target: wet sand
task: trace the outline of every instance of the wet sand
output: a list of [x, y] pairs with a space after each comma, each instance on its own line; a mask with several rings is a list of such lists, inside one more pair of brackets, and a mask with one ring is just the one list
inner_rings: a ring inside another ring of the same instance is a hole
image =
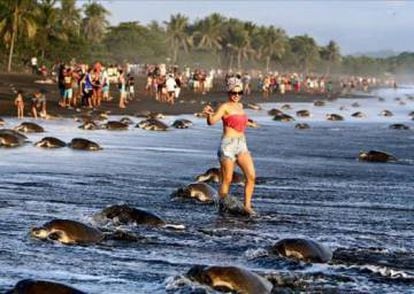
[[[145, 83], [145, 77], [136, 77], [135, 90], [136, 94], [135, 99], [128, 104], [126, 109], [118, 109], [119, 95], [115, 85], [112, 86], [110, 96], [114, 97], [113, 101], [103, 102], [99, 110], [108, 111], [112, 114], [117, 115], [132, 115], [144, 111], [159, 112], [171, 115], [196, 113], [202, 110], [203, 104], [221, 102], [226, 100], [226, 94], [224, 91], [223, 82], [220, 78], [216, 79], [216, 86], [210, 92], [205, 95], [194, 93], [191, 89], [183, 88], [179, 99], [172, 105], [157, 102], [153, 97], [145, 93], [144, 89]], [[25, 98], [25, 115], [30, 116], [30, 102], [31, 96], [36, 89], [45, 89], [46, 91], [48, 113], [55, 116], [70, 117], [78, 112], [74, 109], [66, 109], [58, 106], [59, 95], [57, 85], [41, 84], [35, 83], [36, 80], [41, 80], [41, 77], [28, 74], [18, 73], [0, 73], [0, 116], [16, 116], [16, 111], [14, 101], [15, 95], [13, 90], [22, 90]], [[253, 91], [251, 95], [243, 97], [243, 103], [250, 103], [283, 102], [301, 102], [312, 101], [320, 99], [328, 99], [325, 95], [320, 94], [296, 93], [289, 93], [282, 95], [274, 94], [267, 98], [263, 97], [261, 93], [257, 91]], [[363, 95], [356, 94], [347, 96], [350, 98], [355, 98], [370, 97], [367, 95]], [[331, 98], [339, 97], [339, 93], [336, 93]], [[81, 110], [88, 111], [87, 108]]]

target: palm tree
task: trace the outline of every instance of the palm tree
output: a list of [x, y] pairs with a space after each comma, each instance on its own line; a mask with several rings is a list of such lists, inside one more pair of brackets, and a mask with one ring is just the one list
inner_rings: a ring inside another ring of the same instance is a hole
[[335, 42], [331, 40], [326, 47], [322, 47], [321, 51], [321, 55], [322, 59], [327, 61], [327, 64], [326, 75], [329, 76], [330, 72], [332, 66], [339, 62], [341, 58], [339, 46]]
[[52, 40], [67, 41], [68, 38], [62, 27], [60, 20], [60, 10], [55, 7], [57, 0], [42, 0], [36, 8], [35, 18], [38, 25], [38, 30], [36, 35], [36, 39], [37, 47], [40, 48], [41, 56], [43, 59], [48, 48]]
[[83, 31], [87, 41], [91, 42], [93, 44], [99, 43], [103, 38], [106, 31], [106, 27], [110, 24], [109, 23], [106, 18], [110, 13], [100, 4], [95, 2], [93, 2], [84, 5], [84, 9], [85, 17], [83, 20]]
[[[242, 61], [246, 59], [250, 56], [254, 54], [254, 50], [251, 45], [251, 41], [257, 27], [253, 23], [249, 22], [243, 23], [236, 19], [230, 19], [226, 26], [226, 33], [227, 47], [231, 49], [237, 58], [237, 66], [240, 71], [242, 68]], [[233, 55], [230, 55], [231, 60], [230, 64], [232, 64]]]
[[285, 32], [282, 29], [271, 26], [269, 27], [265, 27], [260, 29], [260, 35], [262, 39], [260, 43], [261, 43], [259, 50], [259, 57], [265, 57], [266, 63], [266, 72], [269, 72], [269, 68], [270, 62], [272, 58], [280, 59], [286, 51], [287, 39]]
[[215, 13], [210, 15], [204, 19], [199, 21], [194, 24], [195, 30], [193, 36], [198, 42], [198, 47], [203, 49], [212, 50], [214, 54], [218, 60], [218, 64], [220, 64], [219, 56], [218, 51], [223, 48], [222, 40], [223, 41], [222, 29], [225, 18], [217, 13]]
[[1, 1], [0, 16], [0, 35], [8, 46], [9, 52], [7, 71], [10, 72], [11, 68], [15, 45], [15, 43], [19, 35], [26, 35], [29, 39], [34, 37], [37, 28], [34, 16], [34, 10], [36, 3], [34, 0], [5, 0]]
[[289, 40], [291, 48], [292, 53], [295, 54], [297, 59], [302, 66], [305, 73], [307, 75], [311, 66], [318, 60], [319, 56], [319, 52], [318, 47], [314, 39], [306, 35], [301, 36], [296, 36]]
[[165, 33], [165, 32], [164, 28], [157, 22], [158, 21], [152, 20], [147, 26], [149, 30], [155, 33], [161, 33], [159, 34]]
[[[257, 35], [258, 33], [258, 29], [257, 25], [251, 22], [245, 22], [243, 28], [246, 33], [246, 37], [247, 41], [244, 48], [243, 49], [242, 60], [247, 60], [251, 57], [253, 57], [258, 54], [257, 53], [258, 48], [257, 44], [254, 44], [253, 41]], [[241, 68], [241, 63], [239, 66], [240, 70]]]
[[62, 29], [66, 31], [68, 35], [74, 36], [78, 36], [80, 34], [80, 30], [82, 21], [81, 18], [81, 10], [76, 7], [76, 0], [60, 0], [61, 4], [60, 15], [60, 20], [62, 28]]
[[175, 65], [178, 59], [178, 51], [182, 48], [187, 53], [189, 48], [193, 45], [192, 38], [188, 33], [188, 17], [180, 14], [175, 15], [171, 15], [169, 22], [163, 22], [168, 26], [166, 31], [167, 35], [167, 41], [173, 51], [173, 56], [172, 61]]

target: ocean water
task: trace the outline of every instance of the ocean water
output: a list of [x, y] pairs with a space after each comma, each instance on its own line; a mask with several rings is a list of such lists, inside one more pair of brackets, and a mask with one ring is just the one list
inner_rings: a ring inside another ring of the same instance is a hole
[[[288, 123], [275, 122], [266, 112], [281, 103], [263, 104], [264, 111], [248, 111], [248, 115], [260, 123], [261, 128], [247, 130], [248, 146], [254, 158], [257, 174], [264, 181], [256, 187], [253, 203], [260, 216], [252, 220], [218, 215], [215, 207], [187, 201], [171, 201], [170, 194], [181, 186], [192, 182], [197, 175], [218, 164], [216, 154], [222, 126], [207, 127], [204, 120], [188, 115], [169, 117], [163, 120], [171, 124], [177, 117], [191, 119], [195, 125], [189, 129], [152, 132], [130, 127], [128, 131], [85, 131], [77, 128], [78, 123], [70, 119], [39, 122], [48, 133], [27, 135], [33, 143], [45, 136], [54, 136], [68, 142], [75, 137], [83, 137], [98, 142], [105, 149], [98, 152], [74, 151], [68, 148], [46, 151], [30, 144], [14, 149], [0, 149], [0, 293], [11, 287], [20, 279], [31, 278], [58, 281], [90, 293], [191, 293], [197, 291], [214, 292], [184, 277], [193, 264], [242, 266], [273, 280], [279, 279], [296, 291], [319, 291], [390, 293], [414, 293], [414, 123], [407, 114], [414, 110], [414, 102], [406, 97], [414, 92], [414, 88], [407, 87], [396, 90], [381, 90], [376, 94], [387, 99], [382, 103], [376, 98], [335, 100], [322, 107], [316, 107], [311, 103], [291, 103], [292, 109], [285, 112], [294, 115], [297, 110], [308, 109], [313, 116]], [[66, 218], [93, 224], [92, 215], [108, 205], [123, 203], [154, 212], [169, 222], [187, 226], [183, 231], [137, 227], [123, 227], [146, 238], [142, 241], [132, 243], [109, 241], [93, 246], [68, 246], [32, 239], [28, 233], [31, 227], [40, 225], [54, 218]], [[330, 264], [315, 264], [297, 263], [269, 253], [270, 246], [284, 237], [305, 237], [324, 243], [336, 252]], [[368, 163], [355, 160], [360, 151], [373, 149], [389, 152], [401, 159], [396, 163]], [[344, 122], [332, 122], [325, 119], [326, 113], [337, 113], [346, 117]], [[389, 130], [391, 123], [406, 123], [411, 130]], [[308, 130], [295, 130], [296, 122], [306, 122], [312, 127]], [[232, 193], [241, 199], [243, 191], [241, 186], [232, 186]], [[384, 117], [377, 115], [384, 109], [392, 110], [394, 117]], [[368, 114], [362, 119], [349, 117], [356, 110]], [[5, 127], [12, 128], [20, 122], [10, 117]], [[401, 106], [395, 97], [400, 97], [406, 104]], [[350, 106], [356, 101], [361, 105], [357, 108]]]

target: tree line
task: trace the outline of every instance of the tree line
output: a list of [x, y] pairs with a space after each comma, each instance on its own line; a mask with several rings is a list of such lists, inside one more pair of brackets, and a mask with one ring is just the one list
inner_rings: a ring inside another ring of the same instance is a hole
[[328, 75], [332, 73], [353, 74], [410, 73], [414, 67], [414, 53], [403, 53], [396, 57], [382, 58], [343, 56], [337, 43], [332, 40], [327, 45], [319, 45], [311, 36], [303, 35], [289, 37], [281, 27], [258, 25], [252, 22], [223, 16], [217, 13], [190, 22], [188, 17], [181, 14], [171, 15], [169, 20], [161, 23], [153, 21], [146, 26], [137, 22], [124, 22], [111, 27], [108, 20], [110, 13], [101, 3], [90, 1], [78, 7], [75, 0], [0, 0], [0, 36], [4, 41], [0, 44], [1, 66], [9, 71], [14, 67], [21, 67], [33, 56], [37, 56], [41, 62], [49, 65], [59, 60], [67, 61], [73, 58], [80, 61], [91, 62], [98, 60], [110, 63], [132, 62], [136, 63], [168, 63], [209, 68], [214, 67], [238, 70], [253, 68], [259, 68], [266, 71], [275, 70], [284, 71], [315, 72]]

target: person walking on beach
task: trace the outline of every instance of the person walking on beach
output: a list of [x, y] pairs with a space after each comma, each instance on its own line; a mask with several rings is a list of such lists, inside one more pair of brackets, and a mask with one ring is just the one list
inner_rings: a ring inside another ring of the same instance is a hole
[[242, 78], [243, 88], [243, 94], [246, 95], [250, 95], [251, 93], [251, 84], [250, 86], [251, 81], [251, 77], [248, 72], [245, 72]]
[[108, 70], [107, 68], [103, 68], [102, 75], [102, 101], [107, 102], [111, 100], [109, 96], [110, 90], [110, 83]]
[[129, 101], [132, 101], [135, 97], [135, 79], [132, 75], [128, 75], [127, 80], [127, 97]]
[[182, 78], [181, 74], [177, 74], [175, 78], [176, 85], [175, 90], [175, 99], [178, 99], [180, 95], [182, 82]]
[[17, 93], [17, 95], [14, 102], [17, 109], [17, 118], [19, 119], [23, 119], [24, 117], [24, 100], [21, 89]]
[[93, 88], [92, 80], [91, 75], [92, 70], [93, 69], [89, 68], [84, 76], [82, 77], [80, 85], [82, 90], [83, 95], [82, 96], [82, 106], [90, 108], [93, 108], [92, 102]]
[[57, 82], [59, 90], [60, 97], [59, 106], [64, 107], [65, 107], [65, 100], [64, 96], [65, 90], [65, 85], [64, 81], [65, 75], [66, 67], [64, 63], [61, 63], [58, 68], [58, 73]]
[[165, 83], [167, 91], [167, 97], [166, 102], [172, 105], [174, 104], [175, 94], [175, 90], [177, 86], [176, 83], [175, 79], [173, 75], [174, 74], [169, 74], [166, 80], [166, 83]]
[[223, 133], [220, 146], [217, 154], [220, 162], [221, 172], [221, 179], [219, 191], [220, 201], [224, 201], [228, 194], [234, 171], [235, 163], [239, 166], [244, 174], [245, 179], [244, 198], [244, 211], [249, 215], [256, 215], [251, 206], [251, 199], [253, 194], [255, 183], [255, 170], [252, 157], [247, 147], [245, 133], [245, 129], [248, 125], [248, 119], [243, 109], [243, 105], [240, 101], [243, 90], [242, 82], [239, 79], [233, 78], [228, 79], [228, 101], [220, 105], [216, 111], [212, 107], [208, 105], [203, 109], [203, 113], [207, 116], [207, 125], [213, 125], [222, 119], [223, 124]]
[[33, 56], [30, 60], [32, 70], [32, 74], [37, 74], [38, 72], [38, 61], [36, 56]]
[[71, 102], [73, 97], [73, 91], [72, 87], [73, 81], [73, 75], [72, 71], [69, 67], [65, 69], [63, 81], [64, 86], [63, 103], [61, 106], [64, 107], [70, 107]]
[[119, 73], [118, 84], [118, 88], [120, 92], [119, 107], [123, 109], [126, 108], [126, 86], [126, 79], [123, 70], [120, 70]]

